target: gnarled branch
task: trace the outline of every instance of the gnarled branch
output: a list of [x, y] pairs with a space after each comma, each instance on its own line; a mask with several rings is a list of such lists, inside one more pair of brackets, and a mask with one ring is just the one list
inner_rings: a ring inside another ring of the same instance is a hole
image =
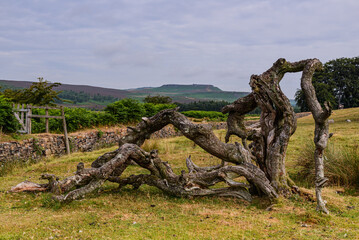
[[[47, 179], [49, 183], [45, 185], [33, 185], [33, 189], [53, 192], [56, 200], [64, 202], [75, 200], [93, 191], [107, 181], [117, 182], [120, 187], [131, 184], [135, 189], [144, 184], [154, 186], [170, 194], [177, 196], [206, 196], [211, 195], [236, 197], [250, 201], [253, 194], [264, 195], [270, 198], [276, 198], [280, 194], [286, 195], [291, 193], [292, 182], [287, 175], [285, 167], [285, 159], [289, 139], [296, 129], [296, 117], [288, 98], [282, 92], [279, 83], [287, 72], [296, 72], [303, 71], [301, 84], [309, 106], [316, 122], [315, 138], [316, 150], [315, 154], [317, 179], [316, 188], [319, 210], [326, 211], [324, 203], [321, 198], [321, 189], [325, 183], [323, 167], [323, 151], [326, 146], [329, 137], [327, 119], [332, 111], [328, 105], [322, 108], [315, 97], [315, 92], [311, 82], [313, 72], [322, 66], [318, 59], [310, 59], [291, 63], [282, 58], [276, 61], [271, 68], [259, 75], [252, 75], [250, 81], [252, 93], [223, 108], [223, 113], [229, 113], [227, 122], [228, 129], [224, 143], [214, 134], [210, 126], [202, 124], [194, 124], [175, 109], [162, 111], [152, 117], [144, 118], [137, 126], [128, 128], [127, 135], [121, 138], [118, 149], [100, 156], [92, 163], [91, 168], [85, 168], [82, 162], [78, 164], [76, 174], [61, 180], [50, 174], [44, 174], [42, 178]], [[184, 135], [210, 154], [222, 160], [222, 165], [206, 167], [200, 167], [193, 163], [190, 157], [186, 159], [188, 174], [183, 170], [180, 176], [174, 173], [169, 163], [162, 161], [155, 150], [148, 153], [139, 147], [155, 132], [169, 124], [172, 124]], [[261, 108], [260, 122], [256, 126], [246, 127], [244, 123], [244, 115], [257, 107]], [[133, 162], [148, 170], [150, 174], [143, 174], [124, 178], [121, 173]], [[242, 143], [228, 144], [231, 135], [236, 135], [242, 139]], [[215, 189], [211, 187], [220, 182], [225, 182], [229, 187]], [[248, 183], [236, 181], [233, 175], [244, 177]], [[246, 140], [252, 141], [249, 145]], [[21, 186], [30, 186], [28, 183]], [[19, 185], [17, 190], [22, 189]]]
[[301, 85], [305, 98], [307, 104], [312, 114], [315, 121], [314, 142], [316, 147], [314, 155], [316, 177], [315, 184], [317, 203], [317, 210], [328, 214], [329, 212], [325, 206], [325, 202], [322, 198], [321, 193], [322, 188], [324, 187], [328, 180], [328, 179], [324, 177], [324, 161], [323, 152], [327, 145], [328, 140], [330, 136], [329, 132], [329, 128], [328, 119], [331, 114], [331, 108], [328, 102], [324, 103], [324, 108], [321, 106], [317, 99], [313, 85], [311, 80], [315, 70], [322, 69], [322, 63], [317, 59], [311, 59], [305, 67], [302, 77], [301, 81]]

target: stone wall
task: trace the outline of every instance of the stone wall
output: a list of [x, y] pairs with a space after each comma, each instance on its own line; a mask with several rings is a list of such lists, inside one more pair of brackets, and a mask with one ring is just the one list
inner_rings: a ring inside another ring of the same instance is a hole
[[[24, 140], [20, 142], [15, 141], [0, 143], [0, 169], [4, 164], [5, 162], [14, 161], [27, 161], [50, 156], [57, 156], [65, 154], [66, 152], [63, 135], [45, 134], [41, 134], [32, 139]], [[101, 147], [115, 145], [121, 137], [125, 135], [127, 131], [126, 128], [123, 128], [110, 131], [92, 131], [88, 132], [71, 134], [69, 138], [71, 152], [86, 152], [101, 148]], [[152, 135], [153, 138], [167, 138], [182, 135], [175, 130], [173, 126], [166, 126], [166, 127], [157, 132]], [[217, 123], [208, 123], [214, 129], [225, 129], [228, 125], [224, 122]], [[312, 114], [310, 113], [301, 113], [296, 115], [298, 118]], [[258, 121], [247, 121], [246, 124], [252, 124]]]
[[[29, 139], [18, 142], [10, 142], [0, 143], [0, 167], [6, 162], [17, 161], [28, 162], [26, 161], [35, 160], [43, 157], [54, 156], [52, 155], [59, 156], [66, 153], [66, 149], [63, 135], [55, 135], [51, 134], [47, 135], [38, 135], [34, 138]], [[101, 133], [96, 131], [96, 132], [83, 133], [78, 135], [70, 136], [69, 139], [71, 152], [84, 151], [90, 151], [101, 146], [115, 144], [118, 137], [117, 133], [113, 132], [107, 132]]]
[[[66, 150], [63, 135], [49, 134], [40, 134], [33, 138], [17, 142], [16, 141], [0, 143], [0, 167], [3, 166], [5, 162], [16, 161], [24, 161], [24, 162], [50, 156], [59, 156], [65, 154]], [[72, 134], [69, 137], [70, 146], [71, 152], [88, 152], [106, 146], [115, 145], [121, 137], [125, 135], [127, 131], [125, 128], [108, 131], [94, 131]], [[166, 126], [166, 127], [156, 132], [151, 136], [154, 138], [167, 138], [181, 135], [181, 133], [176, 131], [173, 126]], [[222, 129], [226, 127], [226, 123], [210, 123], [214, 129]]]

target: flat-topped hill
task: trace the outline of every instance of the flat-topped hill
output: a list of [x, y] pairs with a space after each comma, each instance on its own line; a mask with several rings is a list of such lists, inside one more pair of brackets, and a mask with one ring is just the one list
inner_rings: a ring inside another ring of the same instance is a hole
[[[221, 89], [212, 85], [200, 84], [192, 84], [188, 85], [178, 84], [166, 84], [159, 87], [144, 87], [140, 88], [123, 90], [119, 89], [106, 88], [84, 85], [62, 84], [54, 90], [63, 91], [61, 98], [71, 100], [78, 99], [77, 95], [81, 94], [82, 99], [88, 99], [85, 101], [75, 101], [75, 105], [85, 106], [91, 104], [107, 105], [110, 99], [108, 99], [102, 103], [98, 101], [89, 101], [95, 96], [108, 96], [113, 97], [112, 102], [117, 99], [130, 98], [141, 100], [150, 95], [154, 96], [159, 95], [168, 96], [172, 98], [174, 102], [185, 103], [197, 101], [227, 101], [231, 102], [248, 94], [248, 92], [222, 91]], [[28, 88], [33, 83], [30, 81], [0, 80], [0, 85], [3, 89], [10, 88]], [[87, 98], [83, 97], [87, 94]]]
[[133, 90], [131, 91], [149, 92], [149, 93], [153, 92], [162, 93], [171, 93], [186, 92], [190, 93], [199, 92], [224, 92], [220, 89], [212, 85], [198, 84], [185, 85], [179, 84], [167, 84], [159, 87], [149, 88], [142, 88]]

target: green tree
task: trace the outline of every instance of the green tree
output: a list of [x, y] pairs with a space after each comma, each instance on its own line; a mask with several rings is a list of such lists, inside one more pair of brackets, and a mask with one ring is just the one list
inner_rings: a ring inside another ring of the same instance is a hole
[[132, 99], [123, 99], [118, 101], [117, 101], [108, 105], [105, 109], [105, 111], [113, 115], [118, 121], [118, 123], [122, 123], [135, 122], [140, 120], [144, 116], [146, 112], [144, 107], [141, 103], [136, 100]]
[[[355, 107], [359, 107], [359, 57], [355, 57], [353, 58], [341, 58], [330, 61], [324, 64], [323, 71], [316, 72], [313, 77], [313, 83], [317, 96], [319, 102], [324, 103], [324, 101], [330, 102], [335, 109], [341, 104], [346, 108]], [[301, 109], [301, 111], [308, 111], [308, 109], [301, 89], [296, 92], [295, 99], [297, 104]]]
[[60, 91], [56, 91], [52, 89], [61, 85], [61, 83], [51, 83], [41, 77], [38, 77], [39, 82], [34, 82], [29, 88], [18, 90], [6, 89], [3, 94], [6, 97], [12, 101], [18, 103], [23, 103], [37, 105], [55, 105], [55, 100], [61, 100], [58, 95], [62, 92]]
[[155, 96], [148, 95], [148, 96], [144, 98], [144, 102], [146, 103], [161, 104], [168, 104], [172, 102], [172, 99], [171, 98], [167, 96], [163, 96], [159, 95]]

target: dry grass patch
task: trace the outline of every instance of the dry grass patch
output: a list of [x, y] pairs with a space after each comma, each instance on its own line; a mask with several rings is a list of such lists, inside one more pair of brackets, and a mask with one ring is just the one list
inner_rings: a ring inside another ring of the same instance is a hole
[[[337, 188], [325, 188], [322, 195], [327, 201], [331, 215], [327, 216], [315, 211], [315, 204], [295, 195], [288, 199], [279, 199], [273, 205], [270, 211], [265, 210], [272, 204], [255, 198], [252, 204], [228, 198], [198, 198], [192, 199], [171, 197], [152, 187], [144, 186], [137, 190], [128, 187], [118, 190], [116, 184], [106, 183], [99, 191], [88, 196], [84, 199], [64, 205], [53, 202], [49, 194], [12, 194], [5, 192], [12, 186], [26, 179], [36, 180], [45, 171], [61, 176], [71, 175], [75, 170], [77, 162], [82, 161], [86, 167], [101, 154], [116, 149], [114, 147], [88, 153], [77, 153], [59, 158], [55, 158], [23, 168], [15, 169], [12, 173], [0, 178], [0, 239], [245, 239], [359, 239], [359, 197], [336, 194]], [[147, 151], [158, 147], [162, 160], [168, 161], [178, 174], [185, 167], [185, 158], [190, 155], [196, 164], [202, 166], [214, 165], [220, 162], [183, 137], [167, 139], [149, 140]], [[299, 119], [298, 131], [293, 137], [294, 146], [290, 147], [287, 158], [289, 164], [300, 152], [300, 146], [304, 142], [313, 140], [307, 135], [313, 131], [311, 119]], [[143, 170], [135, 166], [130, 166], [124, 174], [137, 174]], [[216, 131], [218, 135], [224, 137], [224, 130]], [[288, 163], [288, 171], [295, 171]], [[231, 141], [240, 141], [234, 137]]]

